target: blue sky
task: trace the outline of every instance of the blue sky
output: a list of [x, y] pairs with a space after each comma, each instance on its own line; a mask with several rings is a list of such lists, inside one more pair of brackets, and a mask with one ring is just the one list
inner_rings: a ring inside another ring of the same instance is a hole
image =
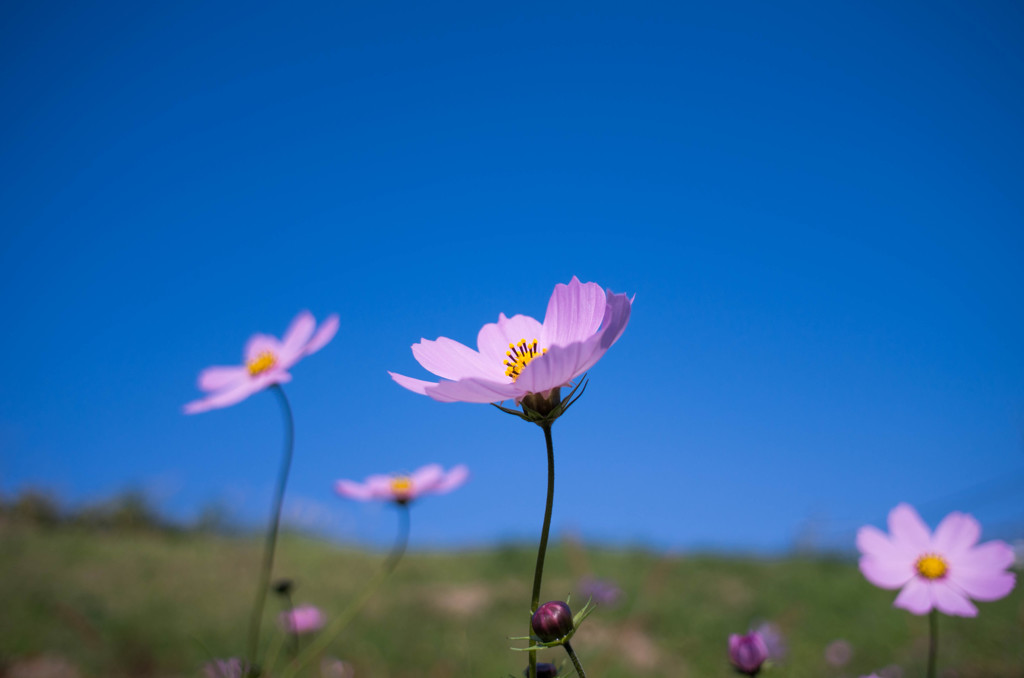
[[545, 474], [542, 431], [485, 406], [437, 403], [392, 384], [387, 369], [425, 378], [408, 347], [422, 337], [447, 336], [468, 343], [501, 312], [542, 316], [553, 285], [576, 276], [636, 296], [629, 328], [592, 372], [587, 394], [554, 428], [558, 474], [554, 530], [601, 542], [678, 549], [781, 550], [800, 540], [845, 547], [858, 524], [879, 523], [898, 501], [910, 501], [933, 523], [954, 508], [975, 513], [988, 536], [1021, 537], [1024, 523], [1024, 227], [1024, 91], [1024, 11], [1018, 3], [765, 3], [524, 5], [344, 3], [275, 5], [184, 3], [9, 3], [0, 8], [0, 131], [0, 347], [7, 363], [0, 399], [0, 489], [8, 495], [28, 486], [48, 488], [74, 506], [132, 488], [148, 491], [161, 510], [185, 520], [216, 500], [244, 523], [267, 513], [282, 433], [276, 402], [266, 392], [226, 410], [188, 417], [180, 412], [202, 367], [237, 362], [250, 333], [281, 334], [298, 310], [341, 314], [341, 332], [331, 345], [293, 368], [297, 443], [288, 510], [292, 520], [361, 543], [385, 544], [395, 528], [390, 508], [346, 503], [330, 491], [334, 479], [463, 462], [472, 467], [472, 482], [450, 496], [426, 499], [414, 508], [414, 546], [461, 546], [536, 539], [542, 512]]

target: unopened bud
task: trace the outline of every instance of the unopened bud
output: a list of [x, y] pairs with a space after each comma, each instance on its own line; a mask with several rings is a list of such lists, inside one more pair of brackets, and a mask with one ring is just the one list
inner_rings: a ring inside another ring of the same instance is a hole
[[729, 657], [731, 662], [738, 671], [754, 677], [768, 657], [768, 648], [758, 632], [751, 632], [746, 635], [731, 634], [729, 638]]
[[543, 642], [552, 642], [560, 639], [571, 633], [574, 628], [573, 615], [568, 605], [560, 601], [551, 601], [540, 606], [532, 616], [531, 625], [537, 637]]
[[[557, 678], [558, 670], [555, 664], [546, 662], [538, 662], [536, 666], [536, 674], [537, 678]], [[523, 674], [525, 678], [529, 678], [529, 666], [524, 670]]]

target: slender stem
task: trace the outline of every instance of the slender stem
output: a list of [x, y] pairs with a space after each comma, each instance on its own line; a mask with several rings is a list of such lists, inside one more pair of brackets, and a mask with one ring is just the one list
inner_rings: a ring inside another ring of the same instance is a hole
[[930, 636], [928, 659], [927, 678], [935, 678], [936, 674], [936, 663], [938, 639], [938, 610], [933, 607], [929, 616]]
[[[546, 422], [540, 425], [544, 431], [547, 453], [548, 474], [547, 493], [544, 519], [535, 568], [531, 605], [531, 613], [536, 611], [539, 605], [544, 564], [548, 541], [553, 506], [555, 474], [553, 444], [551, 430], [551, 422]], [[537, 663], [536, 650], [529, 650], [529, 678], [536, 678]], [[528, 635], [533, 633], [531, 624]]]
[[282, 678], [290, 678], [298, 674], [310, 659], [324, 650], [351, 621], [365, 604], [394, 571], [402, 558], [407, 548], [410, 529], [410, 511], [407, 504], [399, 504], [399, 528], [395, 543], [381, 568], [359, 596], [331, 623], [325, 631], [316, 638], [282, 674]]
[[288, 479], [294, 446], [294, 424], [291, 407], [281, 385], [275, 384], [269, 388], [278, 398], [285, 421], [285, 445], [269, 523], [264, 546], [261, 571], [249, 629], [247, 656], [251, 664], [256, 665], [263, 611], [271, 576], [286, 484]]
[[570, 643], [566, 641], [563, 645], [569, 656], [573, 664], [579, 678], [586, 678], [586, 675], [579, 660]]

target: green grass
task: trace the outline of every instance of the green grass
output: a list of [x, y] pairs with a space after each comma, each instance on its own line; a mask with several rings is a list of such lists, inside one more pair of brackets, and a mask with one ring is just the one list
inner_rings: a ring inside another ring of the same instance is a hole
[[[572, 642], [591, 678], [733, 676], [725, 659], [726, 638], [760, 619], [777, 623], [791, 648], [785, 662], [762, 675], [785, 677], [857, 677], [893, 664], [902, 667], [904, 678], [924, 676], [928, 620], [890, 607], [895, 594], [868, 585], [852, 560], [821, 558], [750, 559], [709, 555], [659, 555], [639, 550], [586, 549], [571, 542], [555, 542], [549, 552], [543, 599], [563, 599], [587, 571], [618, 582], [626, 597], [619, 606], [598, 608]], [[0, 526], [0, 665], [11, 666], [37, 656], [61, 657], [77, 667], [82, 677], [194, 676], [210, 655], [221, 657], [243, 653], [260, 547], [259, 540], [196, 534], [108, 533], [60, 528], [45, 530]], [[527, 656], [507, 649], [521, 643], [506, 638], [526, 634], [534, 551], [527, 546], [464, 552], [410, 553], [385, 585], [331, 645], [328, 654], [351, 661], [359, 678], [451, 677], [498, 678], [522, 671]], [[1006, 600], [981, 604], [977, 619], [940, 618], [939, 673], [961, 678], [1024, 677], [1024, 596], [1018, 588]], [[288, 534], [280, 544], [276, 573], [296, 580], [295, 599], [337, 614], [362, 591], [383, 560], [383, 554], [362, 552]], [[854, 646], [853, 660], [843, 668], [830, 667], [824, 660], [824, 646], [841, 637]], [[270, 597], [265, 638], [275, 635], [276, 600]], [[564, 651], [544, 651], [540, 659], [564, 663]]]

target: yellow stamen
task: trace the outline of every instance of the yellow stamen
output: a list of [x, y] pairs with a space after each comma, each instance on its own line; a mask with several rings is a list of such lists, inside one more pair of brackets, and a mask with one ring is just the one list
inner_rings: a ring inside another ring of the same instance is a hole
[[412, 488], [412, 483], [411, 478], [404, 476], [399, 476], [391, 479], [390, 486], [393, 493], [397, 496], [401, 496], [408, 495]]
[[504, 373], [515, 381], [517, 380], [523, 368], [539, 355], [546, 353], [546, 348], [542, 349], [538, 352], [538, 342], [536, 338], [528, 343], [524, 337], [518, 344], [510, 343], [506, 355], [508, 359], [504, 363], [507, 369]]
[[246, 365], [250, 376], [256, 376], [270, 369], [276, 365], [277, 361], [276, 356], [270, 351], [263, 351], [251, 360], [247, 361]]
[[928, 579], [936, 579], [944, 577], [948, 570], [948, 565], [942, 557], [936, 554], [925, 554], [918, 559], [915, 564], [915, 568], [920, 575]]

